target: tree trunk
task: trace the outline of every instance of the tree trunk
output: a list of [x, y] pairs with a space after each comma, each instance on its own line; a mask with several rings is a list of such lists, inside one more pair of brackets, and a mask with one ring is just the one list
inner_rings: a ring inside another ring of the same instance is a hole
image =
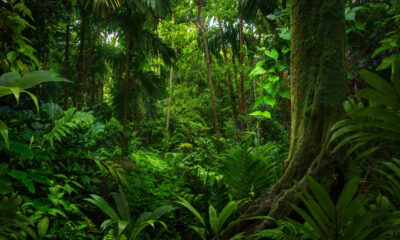
[[[243, 116], [243, 113], [241, 101], [240, 92], [239, 88], [240, 88], [237, 77], [237, 73], [236, 60], [235, 55], [232, 49], [232, 62], [235, 78], [234, 76], [236, 91], [236, 98], [238, 99], [237, 104], [238, 102], [239, 115]], [[244, 128], [243, 117], [242, 119], [241, 117], [240, 122], [240, 128], [243, 132]]]
[[[256, 123], [257, 139], [258, 145], [261, 146], [261, 142], [262, 144], [260, 137], [260, 128], [259, 126], [260, 122], [261, 121], [257, 120]], [[254, 84], [254, 88], [253, 86], [254, 92], [254, 102], [256, 102], [258, 97], [257, 90], [257, 78], [254, 78], [253, 82]]]
[[[228, 86], [230, 99], [231, 109], [232, 107], [232, 113], [235, 130], [235, 138], [238, 143], [240, 142], [239, 134], [239, 130], [237, 117], [237, 113], [234, 100], [233, 93], [230, 70], [228, 66], [228, 62], [227, 53], [224, 41], [223, 40], [223, 34], [221, 22], [220, 14], [217, 14], [218, 25], [219, 29], [219, 35], [221, 40], [221, 44], [222, 52], [223, 52], [224, 62], [227, 67], [226, 73], [227, 77]], [[219, 0], [215, 0], [216, 3]]]
[[[306, 186], [305, 175], [308, 174], [314, 177], [329, 190], [335, 181], [335, 161], [330, 161], [326, 150], [330, 127], [342, 116], [342, 104], [346, 97], [345, 54], [344, 56], [345, 41], [344, 0], [327, 0], [323, 1], [317, 0], [291, 0], [291, 64], [290, 68], [291, 78], [292, 121], [291, 126], [292, 132], [290, 142], [289, 156], [286, 162], [288, 166], [280, 180], [258, 198], [247, 210], [242, 217], [268, 215], [278, 219], [289, 214], [292, 210], [288, 202], [297, 203], [298, 199], [294, 192], [293, 181], [298, 181]], [[243, 228], [249, 233], [271, 226], [271, 222], [263, 222], [258, 221], [246, 224]]]
[[241, 103], [242, 107], [243, 115], [247, 114], [247, 106], [245, 93], [244, 84], [244, 75], [243, 71], [244, 55], [244, 50], [243, 45], [244, 45], [243, 26], [243, 20], [241, 16], [239, 18], [239, 31], [240, 51], [240, 56], [239, 60], [240, 72], [240, 83], [241, 99]]
[[95, 103], [95, 98], [96, 84], [95, 77], [97, 68], [96, 70], [94, 67], [94, 59], [93, 59], [95, 44], [95, 38], [97, 34], [96, 32], [96, 30], [92, 36], [89, 36], [90, 40], [89, 41], [89, 47], [87, 55], [86, 66], [87, 72], [90, 73], [90, 82], [88, 85], [90, 86], [88, 90], [87, 88], [87, 92], [90, 93], [90, 104], [92, 107]]
[[173, 77], [173, 66], [171, 66], [170, 69], [169, 86], [169, 95], [167, 111], [166, 125], [166, 129], [165, 130], [167, 134], [169, 130], [170, 116], [171, 109], [172, 95]]
[[216, 138], [219, 142], [220, 136], [219, 127], [218, 123], [218, 119], [216, 109], [214, 98], [213, 86], [212, 82], [211, 69], [210, 58], [204, 28], [204, 24], [201, 16], [203, 4], [205, 3], [204, 0], [199, 0], [198, 3], [198, 24], [202, 39], [204, 48], [205, 58], [207, 67], [208, 75], [208, 81], [209, 85], [211, 102], [214, 120], [216, 136]]
[[103, 56], [103, 61], [102, 65], [101, 76], [100, 93], [100, 106], [101, 110], [103, 108], [104, 96], [104, 90], [105, 74], [105, 67], [106, 61], [105, 63], [105, 59]]
[[128, 103], [129, 99], [130, 77], [130, 67], [131, 63], [130, 58], [130, 34], [126, 31], [125, 30], [126, 38], [126, 69], [122, 92], [123, 102], [123, 116], [122, 120], [123, 130], [124, 135], [122, 143], [122, 155], [126, 156], [128, 152], [128, 139], [126, 136], [127, 128], [128, 112], [129, 108]]
[[85, 43], [86, 33], [87, 17], [87, 13], [85, 9], [85, 1], [78, 1], [79, 8], [81, 20], [80, 29], [80, 45], [77, 62], [77, 75], [76, 94], [76, 98], [77, 110], [81, 110], [83, 106], [83, 84], [85, 80], [86, 71], [85, 62], [86, 58], [85, 57]]
[[[70, 14], [72, 13], [68, 13], [66, 30], [65, 39], [65, 51], [64, 74], [65, 78], [69, 79], [70, 77], [69, 67], [70, 61], [69, 63], [70, 53], [70, 30], [71, 18]], [[68, 109], [68, 102], [69, 94], [68, 83], [63, 83], [63, 93], [64, 91], [63, 100], [63, 109], [66, 110]]]

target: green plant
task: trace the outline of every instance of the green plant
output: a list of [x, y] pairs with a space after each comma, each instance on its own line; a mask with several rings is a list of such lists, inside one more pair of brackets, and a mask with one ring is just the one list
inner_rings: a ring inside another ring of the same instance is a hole
[[[190, 226], [203, 240], [210, 239], [217, 240], [222, 239], [222, 236], [230, 229], [237, 224], [246, 219], [236, 220], [237, 221], [228, 222], [229, 217], [231, 216], [238, 207], [241, 201], [232, 201], [225, 205], [225, 206], [218, 215], [214, 208], [210, 203], [209, 208], [209, 225], [207, 225], [205, 219], [188, 201], [183, 198], [179, 197], [179, 201], [176, 202], [189, 210], [196, 218], [201, 224], [201, 227], [195, 226]], [[234, 240], [244, 236], [240, 233], [229, 239]]]
[[43, 136], [43, 140], [49, 142], [51, 147], [54, 148], [54, 138], [60, 142], [62, 141], [62, 138], [66, 138], [67, 136], [72, 134], [73, 131], [83, 127], [91, 125], [95, 119], [93, 115], [89, 113], [77, 111], [75, 108], [70, 108], [64, 112], [63, 117], [54, 121], [54, 125], [50, 132], [44, 135]]
[[366, 157], [383, 148], [383, 145], [376, 145], [371, 146], [371, 143], [379, 141], [385, 141], [387, 148], [396, 149], [400, 141], [400, 73], [400, 55], [398, 55], [393, 65], [393, 69], [391, 77], [391, 82], [387, 81], [375, 73], [365, 70], [361, 70], [360, 74], [367, 83], [375, 89], [366, 88], [359, 91], [356, 96], [367, 100], [369, 105], [364, 107], [362, 103], [355, 104], [354, 100], [351, 99], [345, 103], [345, 110], [350, 118], [342, 120], [336, 123], [331, 129], [333, 133], [329, 142], [342, 138], [332, 151], [333, 154], [345, 145], [351, 143], [352, 145], [346, 152], [345, 158], [349, 157], [352, 153], [364, 146], [370, 146], [357, 155], [355, 161]]
[[[43, 82], [69, 82], [65, 79], [61, 78], [55, 73], [47, 71], [36, 71], [27, 73], [22, 76], [19, 74], [12, 72], [4, 73], [0, 78], [0, 97], [1, 97], [13, 94], [19, 103], [20, 92], [27, 93], [31, 97], [34, 102], [38, 112], [39, 112], [39, 105], [36, 96], [29, 92], [25, 90], [33, 87]], [[0, 132], [6, 144], [7, 148], [9, 147], [8, 129], [6, 123], [0, 120]]]
[[[1, 47], [0, 54], [0, 69], [4, 71], [21, 72], [29, 71], [30, 67], [25, 60], [27, 58], [38, 67], [40, 67], [39, 60], [34, 55], [35, 49], [31, 46], [31, 42], [21, 33], [26, 29], [36, 29], [28, 21], [28, 16], [33, 21], [33, 19], [31, 11], [24, 2], [12, 0], [13, 1], [8, 1], [1, 7], [0, 20], [3, 23], [0, 29], [4, 34], [1, 40], [8, 39], [8, 43]], [[7, 5], [9, 7], [3, 7]]]
[[398, 159], [393, 158], [392, 161], [385, 161], [381, 163], [381, 168], [376, 168], [375, 170], [381, 174], [388, 182], [389, 183], [382, 184], [381, 187], [382, 188], [390, 194], [391, 199], [392, 199], [394, 204], [399, 208], [400, 206], [400, 160]]
[[242, 144], [231, 149], [223, 156], [221, 160], [223, 167], [221, 168], [221, 172], [224, 177], [223, 180], [228, 186], [228, 190], [232, 195], [234, 199], [239, 200], [249, 197], [257, 197], [261, 190], [271, 185], [274, 181], [276, 176], [275, 173], [275, 167], [270, 155], [271, 150], [275, 147], [273, 143], [269, 143], [265, 145], [260, 149], [254, 148], [250, 146], [251, 142], [246, 140]]
[[[358, 187], [360, 180], [358, 177], [354, 177], [346, 183], [336, 202], [330, 197], [328, 192], [310, 176], [307, 176], [307, 183], [311, 192], [307, 192], [303, 186], [296, 182], [297, 190], [297, 194], [304, 205], [306, 210], [304, 210], [298, 206], [291, 204], [292, 208], [304, 219], [305, 225], [296, 220], [288, 219], [296, 228], [304, 233], [309, 238], [316, 240], [324, 239], [328, 240], [341, 239], [345, 240], [350, 239], [360, 240], [365, 239], [392, 239], [392, 234], [397, 226], [390, 221], [385, 221], [389, 215], [386, 209], [382, 209], [368, 210], [368, 203], [372, 198], [364, 194], [357, 195]], [[281, 239], [285, 236], [285, 239], [297, 239], [283, 232], [276, 232], [276, 239]], [[261, 236], [268, 233], [271, 230], [265, 230], [257, 235]]]
[[143, 230], [148, 226], [154, 227], [154, 223], [159, 223], [166, 228], [167, 228], [166, 224], [158, 219], [162, 216], [174, 209], [172, 206], [162, 206], [156, 209], [152, 212], [147, 212], [143, 213], [135, 220], [130, 216], [130, 212], [127, 200], [125, 194], [120, 187], [118, 194], [114, 192], [112, 195], [114, 199], [117, 210], [116, 212], [102, 197], [97, 195], [91, 194], [91, 198], [85, 198], [85, 200], [93, 204], [102, 210], [110, 219], [105, 220], [101, 225], [101, 229], [104, 231], [111, 227], [114, 230], [113, 233], [116, 234], [116, 239], [125, 239], [132, 240], [136, 239]]
[[14, 238], [19, 239], [25, 239], [25, 235], [20, 232], [22, 231], [30, 236], [34, 239], [38, 238], [30, 225], [32, 225], [32, 221], [27, 217], [21, 214], [20, 207], [22, 202], [22, 198], [13, 192], [10, 196], [3, 196], [0, 202], [0, 237], [3, 239], [10, 239]]

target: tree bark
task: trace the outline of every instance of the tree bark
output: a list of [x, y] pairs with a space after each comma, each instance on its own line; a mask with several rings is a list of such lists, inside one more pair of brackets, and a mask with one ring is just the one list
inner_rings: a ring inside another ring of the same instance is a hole
[[[342, 116], [342, 104], [346, 97], [345, 51], [345, 25], [344, 16], [345, 0], [291, 0], [291, 64], [290, 68], [291, 78], [292, 122], [289, 155], [286, 161], [288, 166], [279, 181], [261, 195], [247, 210], [242, 217], [268, 215], [278, 219], [289, 214], [292, 210], [288, 202], [297, 203], [298, 199], [294, 192], [293, 181], [297, 181], [306, 186], [305, 175], [309, 174], [315, 178], [329, 190], [335, 181], [334, 177], [336, 169], [335, 162], [326, 152], [327, 143], [329, 138], [329, 129]], [[249, 233], [255, 232], [263, 228], [271, 226], [270, 222], [257, 221], [244, 225], [244, 229]]]
[[239, 18], [239, 31], [240, 51], [240, 56], [239, 60], [240, 72], [240, 83], [241, 99], [241, 103], [242, 107], [243, 115], [247, 114], [247, 106], [245, 93], [244, 84], [244, 75], [243, 71], [244, 55], [244, 45], [243, 26], [243, 20], [241, 16]]
[[85, 9], [85, 1], [81, 0], [83, 1], [78, 1], [80, 15], [81, 19], [80, 30], [80, 45], [77, 62], [77, 74], [76, 95], [76, 100], [77, 110], [81, 110], [83, 106], [83, 84], [85, 80], [86, 71], [85, 60], [86, 60], [85, 55], [85, 43], [86, 33], [87, 17], [87, 13]]
[[[66, 30], [65, 37], [65, 53], [64, 70], [64, 74], [65, 78], [69, 79], [70, 77], [69, 67], [70, 61], [69, 62], [70, 54], [70, 35], [71, 13], [68, 13]], [[69, 94], [68, 83], [63, 83], [63, 109], [66, 110], [68, 109], [68, 102]]]
[[[233, 93], [230, 70], [228, 66], [228, 62], [227, 53], [224, 41], [223, 40], [223, 33], [221, 21], [220, 14], [217, 14], [218, 25], [219, 29], [219, 35], [221, 40], [221, 44], [222, 52], [223, 52], [224, 62], [227, 67], [226, 73], [227, 77], [228, 86], [231, 106], [234, 125], [235, 131], [235, 136], [236, 142], [240, 142], [239, 134], [239, 130], [237, 117], [237, 113], [234, 100]], [[215, 0], [216, 3], [219, 0]]]
[[123, 114], [122, 119], [123, 131], [124, 135], [122, 143], [122, 156], [126, 156], [128, 152], [128, 140], [126, 136], [127, 128], [128, 115], [129, 107], [128, 103], [129, 99], [130, 77], [130, 67], [131, 63], [130, 58], [130, 35], [128, 31], [125, 31], [126, 37], [126, 70], [125, 75], [122, 92], [123, 102]]
[[170, 121], [171, 105], [172, 99], [172, 95], [173, 77], [173, 66], [171, 66], [170, 69], [169, 86], [169, 95], [167, 111], [166, 125], [166, 129], [165, 130], [168, 135]]
[[[237, 101], [239, 113], [240, 116], [243, 116], [243, 112], [242, 107], [240, 93], [240, 87], [238, 82], [237, 75], [236, 58], [232, 48], [232, 63], [234, 72], [234, 76], [236, 91], [236, 98], [238, 99]], [[243, 132], [244, 128], [243, 117], [241, 117], [240, 122], [240, 128]]]
[[212, 109], [214, 120], [216, 136], [216, 138], [219, 142], [220, 136], [218, 120], [215, 103], [214, 98], [214, 93], [212, 79], [211, 72], [211, 68], [209, 52], [204, 29], [204, 24], [201, 16], [203, 5], [206, 2], [203, 0], [199, 0], [198, 3], [198, 25], [202, 39], [203, 44], [204, 48], [205, 58], [207, 67], [208, 75], [208, 79], [210, 94]]

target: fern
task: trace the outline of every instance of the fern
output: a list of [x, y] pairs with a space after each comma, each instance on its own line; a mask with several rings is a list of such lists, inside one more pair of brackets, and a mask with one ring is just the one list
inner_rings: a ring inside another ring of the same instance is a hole
[[247, 197], [255, 197], [260, 193], [262, 189], [267, 187], [273, 183], [275, 176], [275, 167], [269, 156], [270, 151], [274, 148], [274, 144], [271, 143], [267, 144], [260, 150], [250, 147], [250, 142], [248, 141], [241, 145], [229, 150], [225, 156], [222, 159], [223, 168], [220, 170], [224, 177], [224, 182], [229, 186], [229, 191], [235, 200], [243, 199]]
[[332, 128], [333, 133], [331, 137], [330, 142], [341, 139], [332, 152], [332, 154], [347, 144], [352, 144], [345, 154], [345, 158], [349, 157], [352, 153], [358, 150], [363, 146], [370, 146], [357, 155], [355, 161], [362, 159], [368, 156], [384, 147], [383, 145], [371, 145], [379, 141], [385, 141], [387, 147], [397, 149], [400, 142], [400, 55], [398, 55], [393, 67], [391, 82], [385, 80], [378, 75], [369, 71], [365, 70], [360, 71], [360, 74], [363, 78], [373, 88], [364, 88], [355, 96], [368, 100], [369, 106], [363, 106], [362, 103], [357, 104], [351, 99], [345, 103], [345, 110], [350, 118], [337, 122]]
[[378, 172], [384, 177], [388, 180], [388, 184], [382, 184], [381, 187], [389, 193], [397, 207], [400, 207], [400, 160], [396, 159], [391, 160], [393, 161], [388, 161], [382, 162], [382, 169], [374, 169]]
[[98, 158], [100, 159], [93, 159], [93, 160], [99, 168], [100, 171], [103, 176], [111, 176], [112, 179], [118, 183], [122, 185], [127, 186], [127, 182], [125, 178], [126, 172], [122, 166], [118, 163], [115, 162], [111, 160], [107, 160], [103, 158]]
[[54, 139], [62, 143], [62, 139], [67, 137], [67, 136], [72, 134], [76, 130], [88, 126], [94, 122], [95, 118], [91, 113], [76, 111], [75, 108], [70, 108], [64, 112], [64, 116], [61, 118], [55, 121], [54, 126], [49, 133], [43, 136], [44, 141], [48, 141], [53, 149], [54, 147]]
[[306, 224], [302, 224], [295, 220], [289, 220], [296, 228], [303, 231], [305, 235], [314, 240], [349, 239], [359, 240], [368, 239], [393, 239], [392, 234], [398, 226], [395, 221], [387, 220], [388, 212], [384, 209], [367, 210], [367, 205], [370, 199], [369, 196], [362, 194], [357, 196], [357, 192], [360, 179], [357, 177], [352, 178], [344, 187], [336, 203], [330, 197], [327, 191], [311, 177], [307, 175], [307, 182], [310, 189], [311, 193], [307, 192], [303, 186], [296, 182], [297, 190], [297, 194], [300, 198], [306, 209], [306, 211], [295, 205], [291, 204], [294, 210], [305, 220]]

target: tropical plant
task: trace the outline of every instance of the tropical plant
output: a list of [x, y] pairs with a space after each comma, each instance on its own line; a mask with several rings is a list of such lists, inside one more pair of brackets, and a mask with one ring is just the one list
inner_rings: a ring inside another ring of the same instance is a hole
[[25, 216], [21, 213], [20, 208], [22, 202], [22, 198], [13, 192], [10, 196], [3, 196], [0, 202], [0, 237], [3, 239], [25, 239], [27, 235], [23, 234], [26, 233], [35, 240], [37, 238], [36, 234], [30, 226], [33, 225], [31, 220]]
[[239, 146], [234, 147], [227, 152], [221, 159], [222, 165], [221, 172], [224, 177], [223, 180], [228, 185], [228, 189], [234, 199], [239, 200], [249, 197], [257, 197], [261, 190], [271, 185], [274, 181], [276, 177], [275, 165], [270, 156], [270, 152], [276, 146], [272, 143], [268, 143], [259, 149], [250, 146], [251, 142], [249, 140], [245, 141]]
[[[360, 180], [357, 176], [348, 181], [339, 195], [338, 199], [335, 203], [326, 190], [311, 177], [307, 175], [306, 179], [311, 193], [307, 192], [305, 188], [297, 182], [296, 185], [297, 189], [296, 193], [299, 197], [304, 205], [306, 210], [304, 210], [298, 206], [291, 204], [292, 208], [304, 219], [305, 225], [296, 220], [288, 219], [297, 229], [303, 232], [306, 237], [316, 240], [324, 239], [328, 240], [339, 239], [355, 239], [359, 240], [368, 239], [393, 239], [393, 233], [397, 226], [395, 221], [385, 220], [389, 215], [386, 209], [380, 209], [368, 210], [368, 203], [372, 198], [364, 194], [357, 194]], [[286, 233], [273, 230], [275, 239], [298, 239]], [[262, 230], [256, 236], [271, 236], [271, 230]], [[398, 217], [398, 212], [394, 214]]]
[[[349, 157], [352, 153], [364, 146], [370, 146], [357, 155], [355, 161], [364, 158], [385, 147], [392, 149], [398, 149], [398, 145], [400, 141], [400, 56], [398, 54], [396, 60], [393, 65], [393, 69], [390, 82], [376, 74], [367, 70], [361, 70], [360, 74], [367, 83], [375, 89], [366, 88], [359, 91], [355, 96], [367, 100], [369, 105], [364, 107], [361, 102], [357, 104], [351, 99], [345, 103], [345, 110], [350, 118], [342, 120], [336, 123], [331, 129], [333, 133], [329, 142], [342, 138], [332, 151], [332, 153], [336, 152], [346, 144], [351, 143], [352, 145], [346, 152], [345, 158]], [[376, 145], [371, 146], [372, 142], [385, 141], [386, 145]]]
[[25, 60], [29, 59], [31, 63], [34, 63], [34, 66], [40, 67], [39, 61], [33, 53], [37, 51], [31, 46], [31, 43], [22, 32], [28, 29], [34, 29], [36, 28], [29, 23], [29, 19], [33, 21], [32, 13], [31, 11], [24, 2], [14, 0], [5, 2], [1, 8], [0, 21], [3, 23], [0, 27], [0, 31], [4, 33], [1, 38], [3, 40], [8, 39], [6, 40], [10, 41], [0, 47], [0, 70], [4, 70], [2, 72], [10, 71], [15, 72], [27, 72], [31, 68]]
[[[227, 221], [238, 207], [241, 201], [232, 201], [225, 205], [221, 212], [218, 215], [214, 208], [210, 203], [209, 208], [209, 225], [207, 225], [205, 219], [188, 201], [183, 198], [179, 197], [179, 201], [176, 202], [189, 210], [196, 218], [201, 224], [201, 226], [190, 226], [200, 237], [201, 239], [205, 240], [209, 239], [216, 240], [222, 239], [222, 236], [233, 227], [237, 224], [246, 219], [241, 219], [231, 222]], [[240, 233], [229, 239], [233, 240], [236, 239], [240, 239], [240, 237], [243, 237], [243, 233]]]
[[152, 226], [154, 229], [154, 224], [157, 223], [161, 224], [166, 230], [167, 228], [166, 224], [158, 219], [170, 211], [174, 210], [174, 207], [169, 205], [160, 207], [151, 212], [144, 212], [135, 220], [131, 217], [128, 202], [122, 188], [119, 188], [119, 193], [112, 193], [117, 209], [116, 211], [108, 204], [106, 200], [99, 196], [94, 194], [90, 194], [91, 198], [85, 198], [85, 200], [93, 204], [102, 210], [110, 219], [105, 220], [101, 225], [101, 229], [104, 231], [110, 228], [114, 230], [113, 232], [116, 233], [116, 239], [124, 239], [133, 240], [138, 238], [139, 234], [148, 226]]
[[[19, 74], [12, 72], [4, 73], [0, 78], [0, 97], [1, 97], [13, 94], [15, 97], [18, 103], [21, 92], [26, 93], [31, 97], [35, 104], [37, 110], [39, 113], [39, 105], [36, 96], [29, 92], [25, 90], [33, 87], [43, 82], [68, 82], [67, 80], [60, 77], [55, 73], [47, 71], [35, 71], [33, 72], [27, 73], [22, 76]], [[7, 148], [9, 147], [8, 129], [6, 123], [0, 120], [0, 132], [6, 144]]]
[[89, 126], [93, 123], [95, 119], [93, 115], [90, 113], [78, 111], [74, 108], [70, 108], [64, 112], [62, 117], [54, 121], [54, 125], [50, 132], [44, 135], [43, 136], [43, 142], [49, 142], [51, 147], [54, 148], [54, 139], [60, 142], [68, 136], [72, 134], [74, 130], [77, 130], [84, 127]]
[[374, 169], [381, 174], [381, 175], [389, 182], [384, 184], [380, 185], [382, 189], [388, 192], [390, 197], [391, 197], [393, 204], [398, 208], [400, 208], [400, 160], [398, 159], [393, 158], [392, 161], [385, 161], [380, 164], [382, 166], [379, 168]]

